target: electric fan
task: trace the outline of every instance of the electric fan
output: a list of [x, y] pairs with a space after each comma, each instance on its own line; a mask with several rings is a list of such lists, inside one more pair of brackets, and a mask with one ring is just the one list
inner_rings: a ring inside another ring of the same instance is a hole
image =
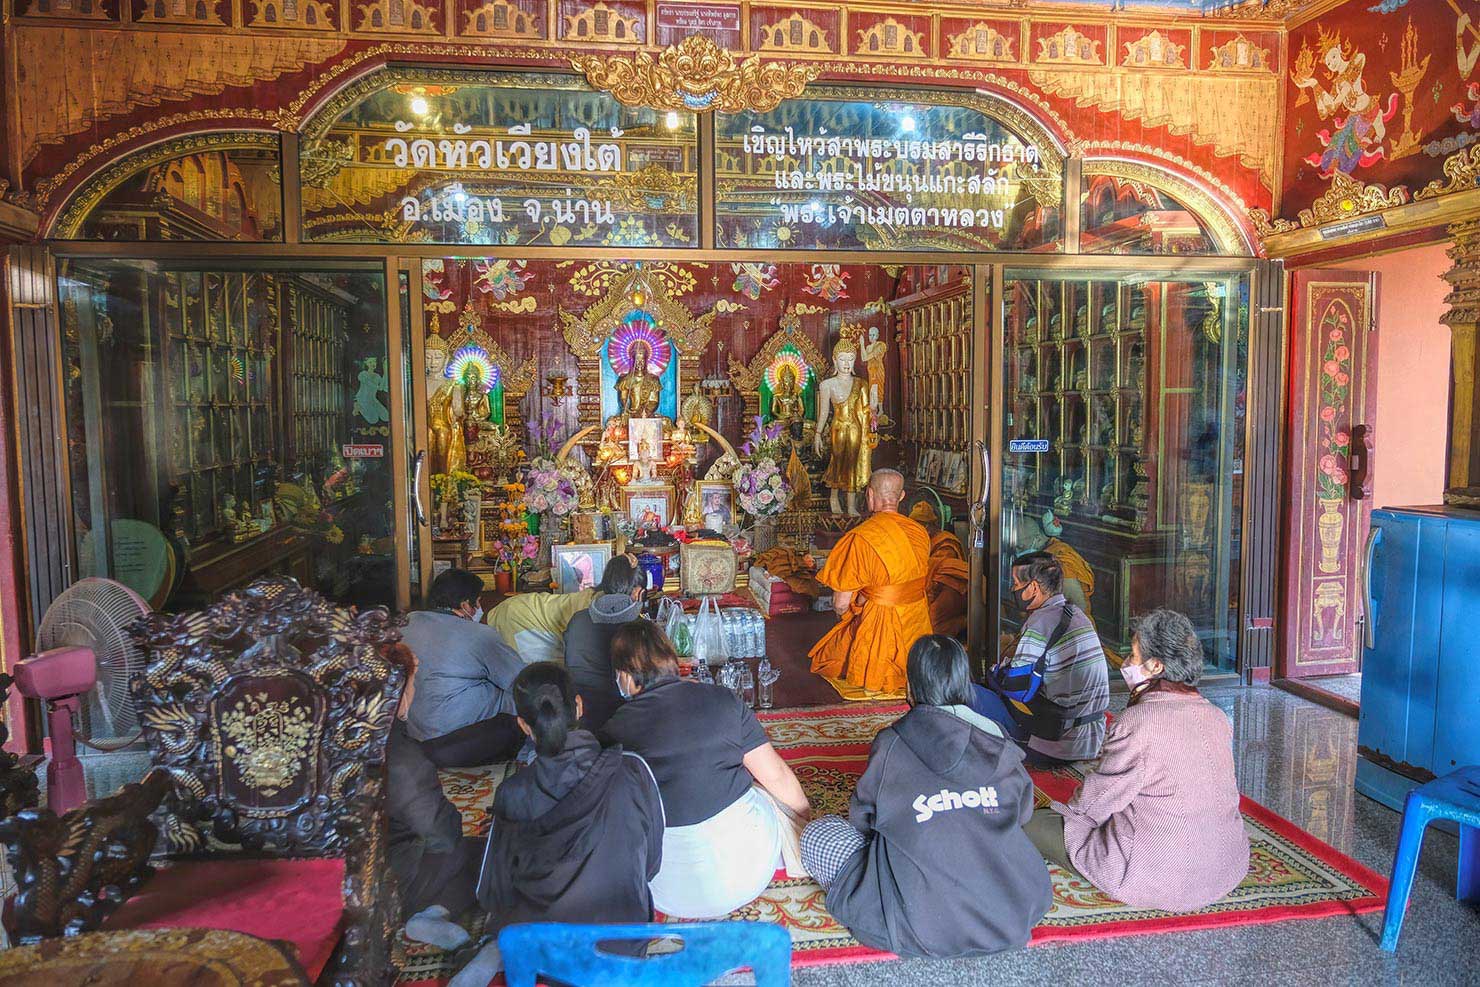
[[63, 592], [46, 611], [39, 630], [37, 645], [40, 652], [65, 647], [85, 647], [92, 651], [96, 659], [97, 686], [88, 693], [81, 710], [80, 738], [89, 745], [102, 750], [117, 750], [139, 739], [138, 715], [128, 686], [131, 677], [145, 668], [145, 658], [124, 630], [132, 623], [150, 612], [149, 606], [137, 593], [117, 581], [100, 578], [84, 578]]

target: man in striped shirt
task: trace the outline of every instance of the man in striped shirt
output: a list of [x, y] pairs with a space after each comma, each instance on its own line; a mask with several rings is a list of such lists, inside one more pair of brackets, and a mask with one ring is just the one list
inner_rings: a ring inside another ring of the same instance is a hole
[[[1063, 571], [1057, 558], [1041, 550], [1017, 557], [1012, 564], [1012, 588], [1019, 605], [1029, 613], [1011, 656], [1003, 661], [996, 671], [1008, 697], [1025, 696], [1015, 715], [1024, 728], [1030, 766], [1097, 758], [1105, 733], [1105, 715], [1109, 699], [1108, 666], [1095, 627], [1084, 612], [1068, 602], [1062, 592]], [[1035, 688], [1013, 690], [1037, 670], [1042, 676]]]

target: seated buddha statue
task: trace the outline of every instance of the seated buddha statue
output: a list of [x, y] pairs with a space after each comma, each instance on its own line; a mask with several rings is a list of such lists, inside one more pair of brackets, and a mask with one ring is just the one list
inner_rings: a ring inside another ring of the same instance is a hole
[[805, 413], [803, 401], [795, 369], [790, 364], [784, 364], [777, 369], [775, 390], [772, 395], [770, 414], [773, 421], [782, 424], [789, 424], [802, 419]]
[[649, 363], [652, 353], [650, 344], [641, 338], [632, 344], [631, 353], [632, 366], [628, 372], [618, 377], [615, 388], [620, 404], [621, 414], [626, 418], [650, 418], [655, 416], [661, 399], [662, 379], [650, 372]]

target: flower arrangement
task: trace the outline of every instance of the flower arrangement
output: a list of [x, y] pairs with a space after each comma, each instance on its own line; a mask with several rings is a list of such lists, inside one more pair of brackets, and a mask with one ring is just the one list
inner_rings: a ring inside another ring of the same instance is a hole
[[572, 467], [559, 464], [547, 456], [541, 456], [530, 461], [525, 483], [524, 504], [529, 511], [541, 515], [550, 514], [562, 519], [576, 510], [578, 502], [577, 484], [571, 475]]
[[561, 437], [564, 426], [560, 419], [542, 412], [538, 421], [531, 421], [528, 425], [530, 436], [528, 456], [532, 468], [536, 461], [547, 459], [552, 461], [562, 442]]
[[774, 458], [764, 458], [752, 463], [744, 464], [735, 472], [733, 482], [739, 504], [746, 513], [757, 519], [771, 518], [783, 511], [791, 497], [791, 490]]
[[521, 573], [530, 572], [537, 568], [540, 546], [539, 537], [527, 533], [517, 542], [517, 554], [515, 560], [515, 564]]
[[778, 461], [785, 457], [785, 445], [782, 438], [785, 430], [783, 424], [774, 422], [767, 426], [762, 416], [756, 415], [753, 419], [753, 427], [740, 448], [741, 455], [760, 461], [767, 460]]
[[430, 485], [435, 497], [440, 499], [461, 500], [469, 489], [479, 486], [480, 482], [477, 477], [467, 471], [456, 470], [449, 473], [433, 474], [430, 478]]

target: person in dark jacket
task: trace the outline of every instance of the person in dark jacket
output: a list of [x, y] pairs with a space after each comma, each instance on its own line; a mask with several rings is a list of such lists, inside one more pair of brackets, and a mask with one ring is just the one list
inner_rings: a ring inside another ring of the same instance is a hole
[[490, 913], [486, 929], [494, 937], [451, 982], [449, 987], [484, 987], [500, 968], [496, 932], [507, 925], [535, 921], [582, 923], [628, 923], [652, 921], [653, 904], [648, 885], [661, 864], [665, 817], [657, 783], [643, 758], [618, 746], [602, 747], [591, 733], [577, 727], [583, 706], [566, 671], [555, 663], [540, 662], [523, 669], [512, 686], [520, 727], [533, 739], [538, 757], [501, 784], [494, 797], [491, 827], [478, 886], [479, 903]]
[[919, 638], [908, 653], [906, 672], [911, 711], [878, 734], [852, 800], [849, 819], [829, 815], [811, 822], [802, 833], [803, 864], [825, 889], [827, 910], [864, 944], [908, 957], [957, 957], [986, 954], [1025, 945], [1032, 928], [1046, 913], [1052, 901], [1048, 867], [1022, 828], [1033, 814], [1033, 789], [1020, 749], [996, 724], [968, 708], [973, 695], [966, 653], [958, 641], [939, 634]]
[[415, 692], [415, 659], [407, 648], [402, 651], [409, 670], [397, 715], [388, 738], [386, 800], [388, 823], [388, 862], [398, 881], [407, 938], [453, 951], [468, 941], [470, 935], [455, 920], [473, 906], [476, 870], [480, 849], [477, 839], [463, 836], [461, 815], [443, 793], [436, 768], [406, 730], [405, 717]]
[[581, 728], [594, 731], [599, 730], [623, 701], [617, 690], [610, 655], [611, 640], [618, 627], [639, 617], [646, 579], [634, 556], [629, 554], [612, 558], [606, 568], [596, 596], [588, 608], [573, 615], [564, 635], [565, 666], [584, 705]]

